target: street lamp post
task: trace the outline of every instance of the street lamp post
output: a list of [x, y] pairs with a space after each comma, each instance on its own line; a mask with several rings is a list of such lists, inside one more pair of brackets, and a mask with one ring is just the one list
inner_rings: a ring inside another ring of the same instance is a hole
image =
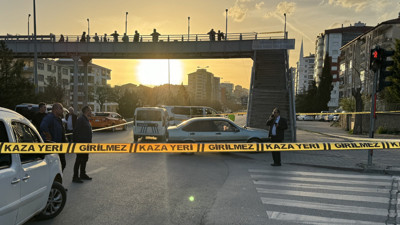
[[90, 32], [90, 23], [89, 18], [87, 18], [88, 26], [88, 31], [87, 35], [89, 36]]
[[190, 17], [188, 17], [188, 42], [190, 39]]
[[36, 32], [36, 7], [35, 0], [33, 0], [33, 5], [34, 27], [34, 35], [33, 39], [34, 43], [34, 78], [35, 90], [35, 94], [38, 94], [39, 92], [38, 82], [37, 63], [37, 49]]
[[126, 16], [125, 27], [125, 34], [127, 34], [127, 20], [128, 12], [126, 12]]
[[30, 24], [29, 26], [31, 14], [28, 14], [28, 39], [30, 34], [29, 28], [30, 30]]
[[286, 39], [286, 13], [284, 13], [285, 20], [284, 27], [284, 39]]
[[224, 10], [226, 11], [226, 29], [225, 36], [225, 40], [227, 40], [228, 32], [227, 33], [228, 21], [228, 9]]

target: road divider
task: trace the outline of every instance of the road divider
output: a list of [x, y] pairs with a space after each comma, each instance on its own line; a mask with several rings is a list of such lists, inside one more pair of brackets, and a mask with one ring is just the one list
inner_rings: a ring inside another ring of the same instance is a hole
[[284, 151], [320, 151], [343, 150], [369, 150], [400, 149], [400, 141], [392, 142], [337, 142], [315, 143], [211, 143], [213, 144], [205, 143], [124, 143], [107, 144], [103, 143], [17, 143], [0, 143], [0, 154], [18, 153], [22, 154], [43, 153], [116, 153], [184, 153], [209, 152], [261, 152]]

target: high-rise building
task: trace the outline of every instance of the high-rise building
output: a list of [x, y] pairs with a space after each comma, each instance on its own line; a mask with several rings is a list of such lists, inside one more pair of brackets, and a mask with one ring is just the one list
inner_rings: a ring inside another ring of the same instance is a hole
[[188, 89], [190, 97], [195, 104], [203, 104], [208, 101], [220, 101], [220, 78], [216, 77], [205, 69], [198, 69], [197, 71], [192, 73], [188, 74]]
[[354, 26], [344, 27], [326, 30], [323, 34], [320, 34], [317, 38], [316, 42], [315, 59], [314, 78], [318, 87], [322, 73], [323, 64], [325, 57], [329, 57], [331, 65], [331, 74], [333, 79], [332, 83], [333, 89], [331, 92], [331, 99], [327, 106], [332, 110], [338, 108], [339, 104], [339, 71], [338, 58], [340, 55], [340, 48], [358, 36], [371, 29], [372, 27], [368, 26], [364, 23], [359, 22], [354, 24]]
[[302, 94], [303, 94], [307, 91], [314, 80], [313, 74], [314, 72], [314, 63], [315, 55], [310, 53], [310, 55], [305, 57], [303, 55], [303, 40], [302, 42], [300, 52], [299, 60], [297, 63], [297, 68], [295, 78], [295, 95]]

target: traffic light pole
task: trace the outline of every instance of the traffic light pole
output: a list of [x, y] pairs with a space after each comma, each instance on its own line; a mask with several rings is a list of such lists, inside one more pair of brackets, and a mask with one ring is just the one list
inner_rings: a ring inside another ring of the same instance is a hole
[[[370, 121], [370, 125], [369, 138], [374, 138], [375, 119], [375, 112], [376, 106], [375, 108], [376, 102], [376, 98], [377, 86], [378, 78], [380, 75], [380, 70], [376, 70], [374, 73], [373, 92], [372, 91], [371, 102], [371, 106]], [[370, 167], [372, 166], [373, 150], [371, 149], [369, 150], [368, 151], [368, 165], [366, 166]]]

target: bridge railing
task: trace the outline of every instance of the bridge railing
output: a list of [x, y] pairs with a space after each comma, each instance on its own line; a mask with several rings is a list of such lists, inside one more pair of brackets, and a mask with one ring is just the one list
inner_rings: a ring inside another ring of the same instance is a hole
[[[267, 32], [235, 33], [228, 33], [228, 35], [224, 34], [224, 38], [218, 38], [218, 34], [216, 34], [214, 40], [217, 41], [229, 41], [246, 40], [269, 39], [283, 39], [284, 37], [283, 32], [278, 31], [276, 32]], [[165, 35], [159, 35], [157, 42], [189, 42], [208, 41], [212, 41], [212, 37], [207, 34], [169, 34]], [[51, 34], [49, 35], [37, 35], [37, 41], [42, 42], [81, 42], [81, 35], [57, 35]], [[0, 37], [0, 41], [33, 41], [33, 35], [12, 35], [8, 34]], [[116, 39], [110, 34], [98, 36], [98, 42], [123, 42], [123, 35], [119, 35]], [[152, 35], [139, 35], [137, 42], [153, 42], [153, 38]], [[86, 36], [84, 42], [96, 42], [94, 36]], [[127, 42], [134, 42], [134, 35], [127, 35]]]

